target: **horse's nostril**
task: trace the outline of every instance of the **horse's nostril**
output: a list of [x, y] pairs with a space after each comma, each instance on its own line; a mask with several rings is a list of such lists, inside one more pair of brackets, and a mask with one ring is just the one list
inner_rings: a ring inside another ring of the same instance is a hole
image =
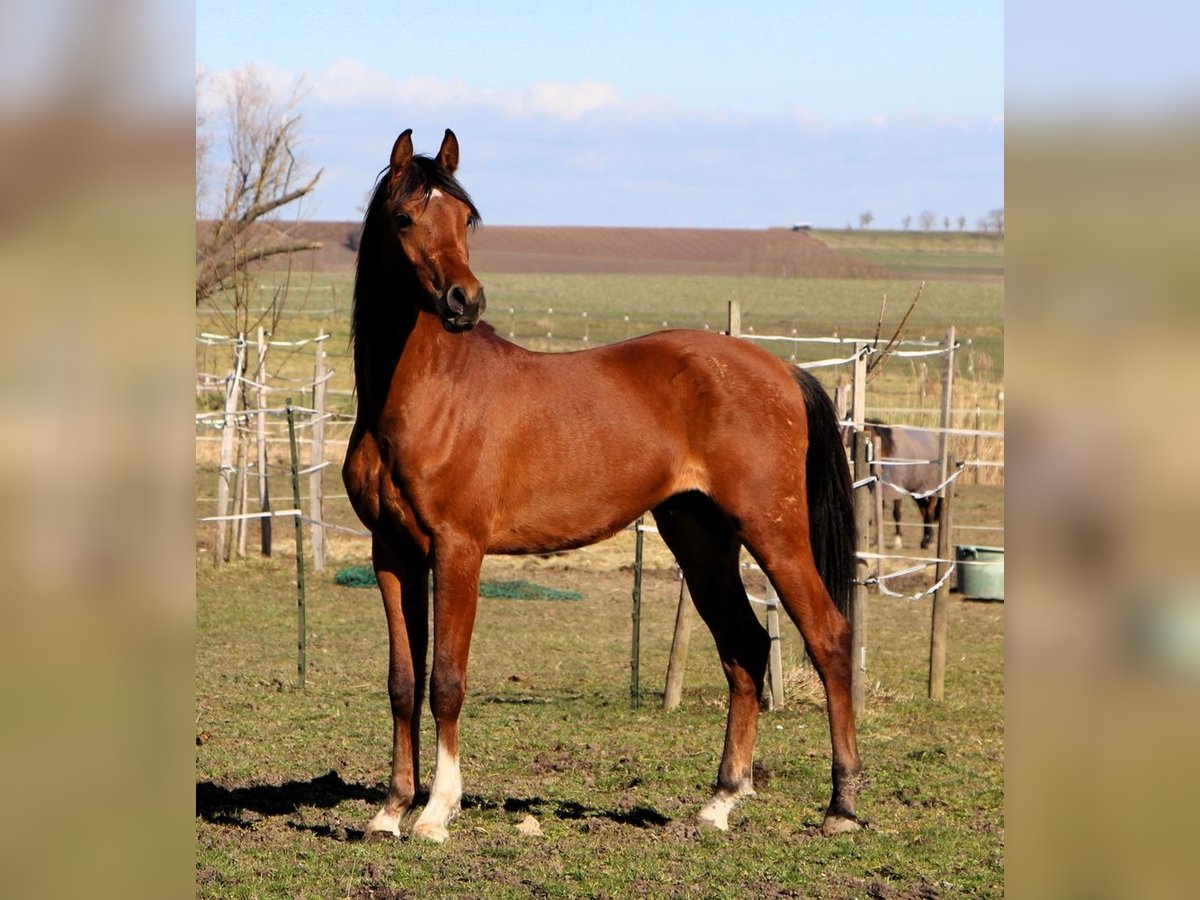
[[453, 285], [447, 293], [447, 305], [455, 314], [459, 314], [465, 311], [468, 303], [468, 298], [465, 290], [460, 285]]

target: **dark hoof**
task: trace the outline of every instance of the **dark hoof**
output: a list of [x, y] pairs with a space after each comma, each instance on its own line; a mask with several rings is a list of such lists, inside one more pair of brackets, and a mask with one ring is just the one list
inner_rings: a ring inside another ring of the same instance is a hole
[[843, 815], [829, 814], [825, 818], [821, 828], [822, 836], [832, 836], [860, 830], [862, 826], [859, 820], [855, 816], [848, 817]]

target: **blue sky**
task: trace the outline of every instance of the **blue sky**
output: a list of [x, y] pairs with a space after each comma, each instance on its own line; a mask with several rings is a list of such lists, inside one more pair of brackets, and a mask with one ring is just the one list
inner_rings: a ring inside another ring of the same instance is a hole
[[840, 228], [870, 209], [877, 227], [893, 227], [926, 209], [971, 223], [1003, 204], [1004, 50], [1002, 2], [814, 4], [768, 0], [739, 9], [718, 2], [493, 3], [403, 4], [365, 0], [351, 6], [308, 2], [197, 0], [196, 58], [217, 85], [223, 73], [252, 62], [283, 92], [302, 76], [309, 89], [302, 103], [306, 161], [326, 170], [306, 214], [315, 219], [354, 219], [399, 130], [412, 126], [418, 152], [435, 152], [444, 127], [454, 128], [462, 146], [461, 178], [488, 222], [499, 224], [622, 225], [756, 228], [802, 221]]

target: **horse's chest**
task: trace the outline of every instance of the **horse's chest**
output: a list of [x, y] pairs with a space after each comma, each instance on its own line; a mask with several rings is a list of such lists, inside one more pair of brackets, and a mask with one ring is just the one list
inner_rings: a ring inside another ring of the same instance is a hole
[[373, 531], [401, 529], [416, 536], [419, 532], [411, 500], [407, 497], [402, 482], [396, 478], [394, 462], [390, 457], [391, 449], [386, 442], [378, 442], [369, 434], [351, 443], [343, 470], [343, 478], [351, 504], [361, 521]]

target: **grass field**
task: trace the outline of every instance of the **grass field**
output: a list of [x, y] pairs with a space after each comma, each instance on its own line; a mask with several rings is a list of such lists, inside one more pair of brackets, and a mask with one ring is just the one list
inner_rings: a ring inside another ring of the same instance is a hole
[[816, 230], [812, 234], [829, 247], [853, 258], [884, 265], [895, 272], [920, 277], [966, 277], [999, 278], [1003, 276], [1004, 254], [1003, 236], [992, 233], [937, 231], [883, 231], [846, 229], [842, 230]]
[[[308, 689], [295, 689], [295, 563], [286, 556], [199, 571], [197, 589], [197, 891], [201, 897], [751, 897], [872, 897], [999, 896], [1002, 892], [1003, 822], [1003, 615], [999, 605], [953, 601], [946, 702], [924, 700], [929, 602], [874, 601], [870, 615], [871, 691], [858, 727], [868, 779], [859, 807], [871, 827], [851, 837], [823, 838], [816, 833], [829, 790], [829, 734], [818, 690], [798, 664], [799, 640], [789, 623], [782, 638], [790, 694], [786, 708], [763, 714], [756, 757], [758, 794], [736, 810], [729, 834], [698, 831], [688, 820], [709, 793], [722, 745], [726, 689], [708, 632], [695, 626], [682, 706], [670, 715], [658, 710], [679, 582], [665, 565], [647, 573], [642, 629], [642, 708], [629, 708], [630, 574], [610, 565], [604, 546], [554, 561], [488, 559], [483, 577], [505, 579], [516, 573], [544, 585], [583, 591], [580, 602], [482, 600], [463, 718], [465, 806], [443, 847], [401, 841], [367, 845], [356, 839], [385, 792], [390, 730], [385, 681], [386, 635], [376, 592], [334, 586], [331, 571], [308, 577]], [[514, 826], [528, 814], [540, 820], [543, 837], [523, 837]], [[427, 780], [432, 764], [432, 725], [426, 712], [423, 771]]]

